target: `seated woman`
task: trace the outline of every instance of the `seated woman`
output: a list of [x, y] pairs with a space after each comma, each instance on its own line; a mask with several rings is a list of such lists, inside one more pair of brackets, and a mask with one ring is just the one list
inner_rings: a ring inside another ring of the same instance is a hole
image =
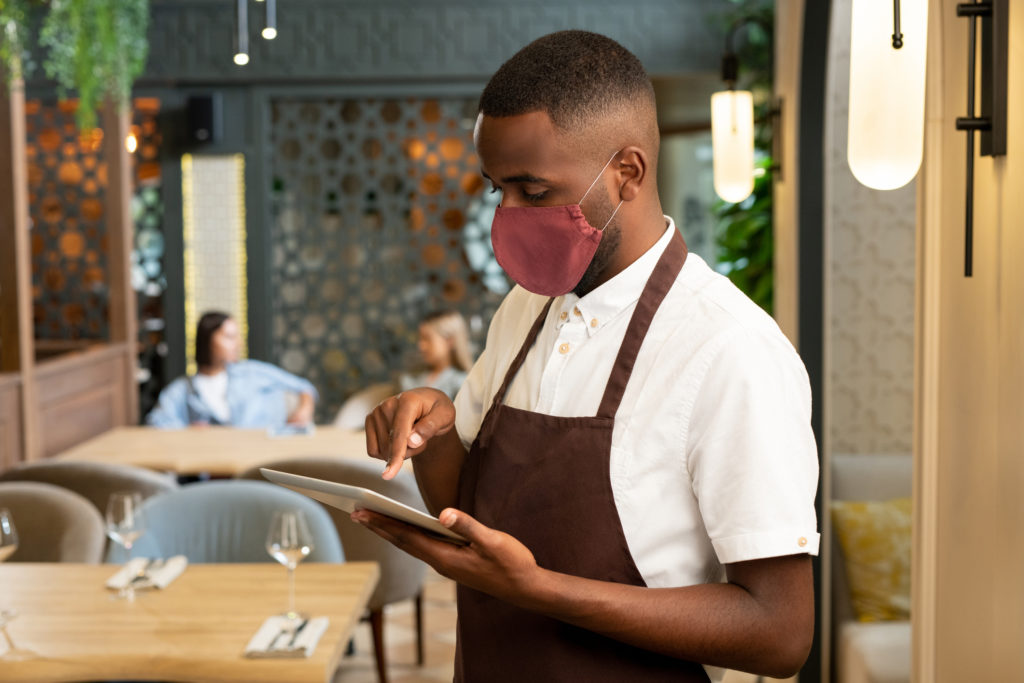
[[445, 310], [432, 313], [424, 317], [419, 326], [418, 348], [424, 368], [422, 372], [414, 374], [403, 374], [400, 378], [400, 387], [402, 391], [421, 386], [429, 386], [444, 392], [453, 398], [461, 387], [472, 364], [467, 326], [463, 317], [456, 311]]
[[[165, 428], [181, 428], [193, 425], [222, 425], [246, 428], [280, 428], [286, 424], [307, 425], [312, 424], [317, 391], [309, 381], [291, 374], [271, 364], [254, 360], [239, 360], [240, 334], [237, 322], [225, 313], [207, 312], [198, 320], [196, 336], [196, 359], [198, 371], [195, 375], [180, 377], [163, 389], [156, 405], [146, 418], [148, 425]], [[289, 393], [298, 395], [298, 405], [289, 414], [287, 397]]]

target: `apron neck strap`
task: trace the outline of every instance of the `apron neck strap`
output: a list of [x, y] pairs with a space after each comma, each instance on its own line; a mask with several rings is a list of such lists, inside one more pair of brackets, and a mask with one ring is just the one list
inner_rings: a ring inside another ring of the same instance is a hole
[[639, 351], [656, 312], [680, 272], [688, 254], [687, 248], [680, 232], [676, 230], [649, 278], [636, 305], [610, 375], [597, 415], [599, 417], [614, 418], [622, 399]]
[[555, 298], [550, 298], [545, 305], [535, 321], [517, 355], [510, 365], [503, 382], [494, 397], [491, 405], [493, 406], [503, 402], [507, 391], [512, 381], [520, 368], [543, 326]]

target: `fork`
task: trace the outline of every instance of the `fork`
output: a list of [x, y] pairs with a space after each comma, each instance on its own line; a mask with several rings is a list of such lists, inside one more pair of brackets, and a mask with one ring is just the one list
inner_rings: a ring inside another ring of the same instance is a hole
[[156, 559], [148, 559], [142, 569], [131, 581], [132, 584], [142, 583], [147, 581], [151, 583], [152, 581], [151, 572], [156, 571], [163, 567], [166, 561], [161, 558]]

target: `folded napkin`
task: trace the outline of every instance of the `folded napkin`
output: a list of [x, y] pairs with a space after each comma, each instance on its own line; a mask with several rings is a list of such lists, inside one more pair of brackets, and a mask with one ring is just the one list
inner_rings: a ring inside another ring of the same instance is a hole
[[151, 588], [163, 589], [178, 577], [185, 569], [187, 565], [187, 558], [183, 555], [177, 555], [164, 561], [145, 558], [134, 558], [130, 560], [116, 573], [107, 581], [106, 586], [112, 589], [124, 589], [131, 583], [136, 590]]
[[300, 621], [301, 630], [296, 633], [296, 627], [287, 616], [273, 616], [266, 619], [251, 639], [245, 649], [245, 656], [252, 658], [271, 658], [308, 657], [313, 654], [320, 639], [328, 627], [329, 617], [319, 617]]

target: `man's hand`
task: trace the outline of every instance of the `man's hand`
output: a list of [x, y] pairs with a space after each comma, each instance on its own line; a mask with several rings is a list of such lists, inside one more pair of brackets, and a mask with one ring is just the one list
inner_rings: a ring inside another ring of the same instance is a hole
[[464, 512], [446, 507], [439, 517], [446, 526], [471, 541], [464, 547], [437, 539], [416, 527], [367, 510], [356, 510], [351, 517], [404, 551], [428, 563], [442, 575], [524, 609], [534, 611], [635, 646], [674, 657], [781, 678], [793, 676], [805, 662], [814, 633], [813, 581], [810, 558], [805, 555], [782, 556], [727, 565], [729, 581], [672, 588], [653, 588], [581, 578], [539, 567], [531, 551], [515, 538], [480, 523]]
[[424, 561], [444, 576], [466, 586], [527, 608], [530, 601], [528, 597], [530, 589], [537, 585], [537, 577], [541, 571], [529, 549], [512, 536], [485, 526], [466, 513], [447, 507], [439, 517], [442, 524], [470, 541], [469, 545], [461, 546], [437, 539], [414, 526], [368, 510], [357, 510], [351, 514], [351, 519], [361, 524], [404, 551]]
[[448, 433], [454, 428], [455, 414], [454, 405], [447, 395], [438, 390], [430, 388], [416, 388], [390, 397], [378, 404], [365, 420], [367, 452], [371, 457], [386, 460], [388, 464], [383, 475], [383, 479], [391, 479], [398, 473], [405, 459], [423, 453], [430, 438]]

